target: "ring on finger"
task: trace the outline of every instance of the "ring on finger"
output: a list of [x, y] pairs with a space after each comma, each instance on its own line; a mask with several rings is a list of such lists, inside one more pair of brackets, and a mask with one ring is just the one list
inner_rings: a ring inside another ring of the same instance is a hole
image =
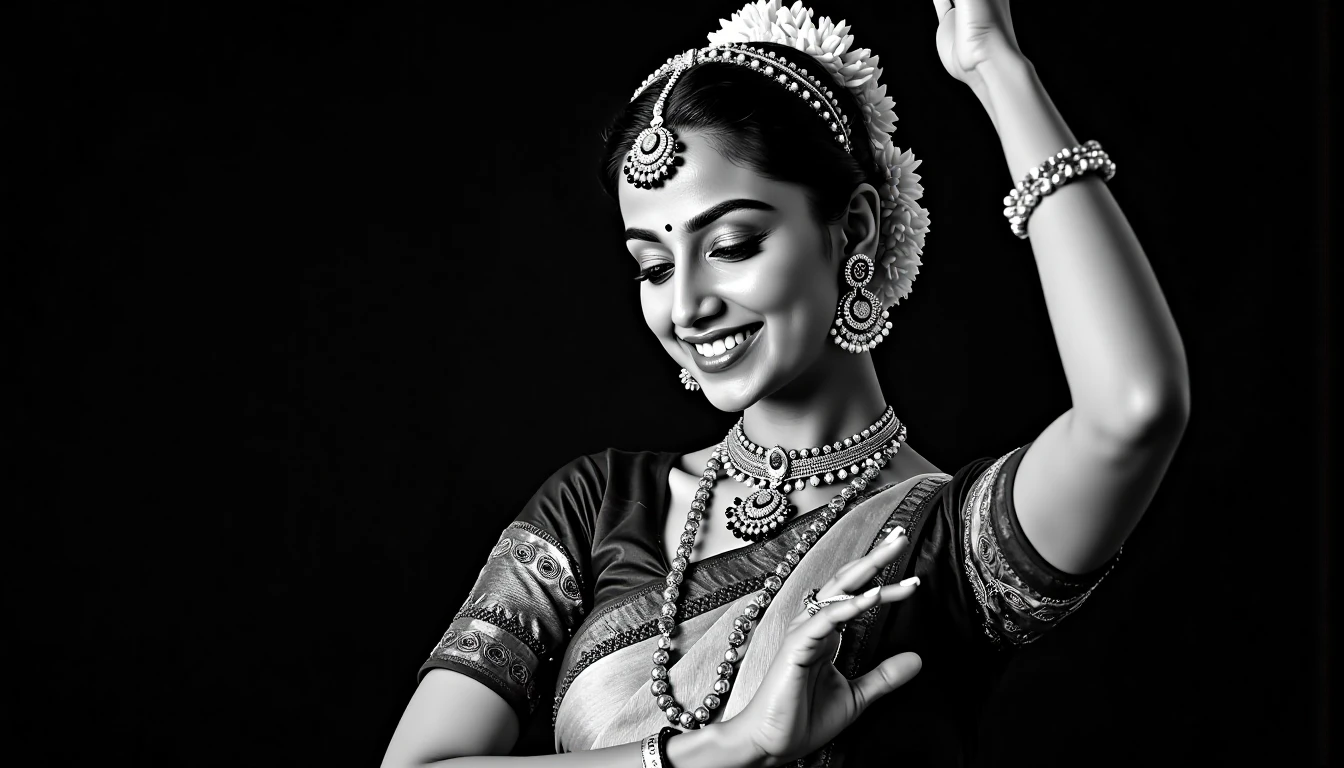
[[805, 596], [803, 601], [807, 611], [810, 616], [814, 616], [829, 604], [843, 601], [853, 599], [855, 595], [842, 594], [823, 600], [818, 600], [817, 596], [819, 592], [819, 588], [814, 588]]

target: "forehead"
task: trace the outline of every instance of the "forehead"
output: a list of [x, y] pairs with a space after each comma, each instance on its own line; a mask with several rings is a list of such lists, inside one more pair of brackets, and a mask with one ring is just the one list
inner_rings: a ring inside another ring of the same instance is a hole
[[701, 134], [688, 132], [677, 137], [685, 148], [676, 154], [683, 161], [673, 176], [660, 187], [649, 189], [637, 188], [620, 177], [618, 199], [625, 226], [660, 231], [667, 223], [677, 227], [702, 211], [724, 200], [739, 198], [749, 198], [769, 203], [784, 213], [797, 215], [805, 212], [806, 198], [800, 187], [764, 177], [755, 171], [732, 163]]

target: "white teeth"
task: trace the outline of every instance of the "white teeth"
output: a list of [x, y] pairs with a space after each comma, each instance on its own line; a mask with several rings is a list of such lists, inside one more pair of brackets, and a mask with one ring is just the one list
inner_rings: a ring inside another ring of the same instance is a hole
[[723, 337], [711, 343], [698, 343], [693, 346], [702, 357], [714, 357], [719, 356], [752, 338], [755, 333], [754, 329]]

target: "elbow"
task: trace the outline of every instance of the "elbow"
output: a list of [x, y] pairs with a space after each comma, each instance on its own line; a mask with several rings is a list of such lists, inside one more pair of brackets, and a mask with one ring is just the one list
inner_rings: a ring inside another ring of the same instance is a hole
[[1190, 407], [1190, 394], [1188, 382], [1183, 381], [1170, 386], [1149, 388], [1136, 391], [1130, 397], [1129, 420], [1132, 432], [1139, 437], [1168, 436], [1182, 434], [1189, 419]]
[[1091, 420], [1094, 434], [1121, 451], [1127, 451], [1138, 445], [1177, 442], [1181, 439], [1189, 419], [1190, 407], [1190, 396], [1188, 384], [1184, 383], [1165, 388], [1149, 387], [1130, 389], [1120, 406], [1113, 408], [1109, 418]]

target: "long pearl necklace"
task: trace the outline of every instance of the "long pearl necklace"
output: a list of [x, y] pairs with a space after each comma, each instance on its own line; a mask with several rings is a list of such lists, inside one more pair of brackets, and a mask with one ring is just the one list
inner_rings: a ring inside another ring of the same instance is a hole
[[[842, 513], [853, 498], [863, 491], [897, 452], [906, 435], [905, 426], [895, 419], [890, 408], [876, 425], [883, 434], [891, 428], [896, 437], [879, 439], [879, 431], [870, 429], [837, 445], [850, 466], [844, 472], [852, 477], [848, 484], [820, 510], [818, 518], [801, 531], [799, 539], [764, 580], [762, 588], [734, 621], [728, 637], [728, 647], [716, 669], [718, 676], [711, 690], [694, 709], [684, 707], [673, 697], [668, 673], [681, 584], [706, 506], [720, 470], [732, 465], [742, 475], [746, 467], [731, 463], [729, 447], [736, 433], [740, 434], [741, 420], [711, 454], [690, 507], [679, 546], [666, 579], [658, 627], [657, 649], [653, 652], [650, 691], [668, 720], [687, 729], [697, 728], [708, 722], [729, 690], [748, 635], [763, 612], [802, 558]], [[770, 449], [770, 455], [790, 455], [776, 446]], [[812, 448], [804, 453], [812, 457]]]

